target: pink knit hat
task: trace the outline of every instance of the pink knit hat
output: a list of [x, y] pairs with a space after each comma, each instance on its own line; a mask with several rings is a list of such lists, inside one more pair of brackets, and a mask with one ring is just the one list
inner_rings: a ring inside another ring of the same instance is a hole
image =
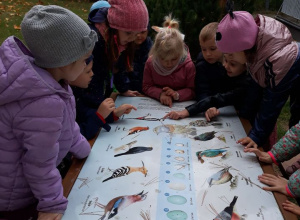
[[148, 11], [146, 6], [143, 0], [110, 0], [108, 1], [111, 6], [108, 11], [108, 20], [110, 27], [120, 30], [125, 31], [137, 31], [139, 32], [147, 30], [147, 26], [149, 21]]
[[234, 11], [236, 12], [231, 12], [226, 15], [221, 21], [218, 26], [216, 37], [216, 44], [219, 50], [224, 53], [231, 53], [243, 51], [251, 48], [255, 45], [258, 32], [258, 27], [252, 15], [245, 11]]

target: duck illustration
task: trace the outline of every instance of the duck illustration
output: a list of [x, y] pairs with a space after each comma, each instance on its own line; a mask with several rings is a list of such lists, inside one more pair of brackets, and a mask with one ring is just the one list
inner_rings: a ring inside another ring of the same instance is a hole
[[104, 215], [99, 219], [101, 220], [105, 220], [110, 219], [117, 215], [119, 211], [123, 210], [123, 209], [132, 204], [136, 202], [139, 202], [144, 200], [147, 198], [147, 194], [146, 192], [145, 194], [143, 190], [141, 193], [133, 195], [120, 196], [113, 199], [109, 201], [107, 205], [102, 207], [103, 209], [104, 207]]

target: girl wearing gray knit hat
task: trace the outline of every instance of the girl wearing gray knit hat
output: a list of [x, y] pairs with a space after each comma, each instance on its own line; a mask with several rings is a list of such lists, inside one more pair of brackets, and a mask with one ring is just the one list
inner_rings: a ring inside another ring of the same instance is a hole
[[38, 218], [60, 220], [67, 207], [67, 200], [63, 195], [63, 190], [60, 173], [56, 168], [68, 151], [78, 158], [86, 158], [90, 151], [90, 146], [86, 139], [80, 134], [79, 128], [75, 121], [75, 102], [73, 94], [68, 82], [76, 79], [82, 72], [86, 65], [85, 61], [91, 54], [98, 37], [82, 19], [67, 9], [53, 5], [44, 6], [36, 5], [25, 15], [21, 25], [21, 30], [28, 48], [17, 38], [13, 36], [7, 38], [0, 47], [0, 112], [1, 118], [0, 125], [1, 129], [0, 136], [0, 192], [1, 196], [0, 203], [0, 219], [34, 219]]

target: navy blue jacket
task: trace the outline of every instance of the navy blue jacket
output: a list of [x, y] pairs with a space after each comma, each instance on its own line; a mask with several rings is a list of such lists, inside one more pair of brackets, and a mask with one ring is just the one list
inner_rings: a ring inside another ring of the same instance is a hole
[[[108, 66], [108, 62], [106, 52], [106, 47], [105, 42], [102, 36], [96, 28], [92, 25], [90, 25], [90, 28], [96, 31], [98, 35], [98, 41], [95, 45], [93, 52], [94, 59], [93, 60], [93, 68], [92, 68], [94, 75], [87, 89], [84, 89], [76, 87], [72, 87], [76, 101], [76, 107], [77, 115], [76, 120], [80, 127], [81, 133], [88, 139], [94, 138], [101, 127], [105, 128], [108, 132], [110, 130], [110, 126], [102, 121], [96, 114], [97, 110], [99, 106], [105, 99], [109, 97], [113, 89], [112, 79], [110, 75], [110, 70]], [[125, 65], [124, 61], [125, 59], [123, 54], [121, 54], [115, 67], [120, 71], [113, 75], [113, 80], [117, 89], [121, 92], [124, 92], [128, 90], [129, 81], [125, 73]], [[105, 120], [109, 123], [113, 121], [113, 117], [111, 113]]]
[[150, 37], [147, 37], [145, 41], [135, 50], [134, 61], [134, 71], [128, 73], [128, 77], [130, 81], [129, 88], [130, 90], [137, 91], [141, 93], [142, 93], [143, 76], [145, 64], [148, 58], [148, 55], [153, 43]]
[[212, 107], [220, 108], [225, 106], [234, 105], [238, 111], [240, 116], [247, 119], [252, 123], [258, 110], [259, 103], [262, 96], [262, 90], [252, 78], [246, 72], [236, 77], [230, 77], [226, 74], [226, 70], [220, 63], [210, 64], [205, 61], [201, 53], [200, 53], [197, 61], [196, 68], [197, 70], [196, 77], [198, 81], [195, 80], [196, 88], [198, 87], [196, 96], [202, 98], [196, 103], [186, 107], [191, 117], [192, 116], [205, 111]]

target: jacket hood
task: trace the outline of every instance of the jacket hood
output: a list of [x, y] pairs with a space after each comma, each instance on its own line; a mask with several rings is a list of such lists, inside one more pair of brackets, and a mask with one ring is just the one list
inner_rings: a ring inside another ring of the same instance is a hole
[[2, 105], [17, 101], [43, 96], [52, 95], [50, 94], [58, 93], [62, 96], [68, 97], [72, 95], [70, 87], [66, 84], [65, 84], [64, 88], [53, 78], [49, 72], [39, 67], [34, 64], [34, 58], [30, 51], [26, 47], [18, 38], [11, 36], [4, 41], [0, 48], [0, 105]]

